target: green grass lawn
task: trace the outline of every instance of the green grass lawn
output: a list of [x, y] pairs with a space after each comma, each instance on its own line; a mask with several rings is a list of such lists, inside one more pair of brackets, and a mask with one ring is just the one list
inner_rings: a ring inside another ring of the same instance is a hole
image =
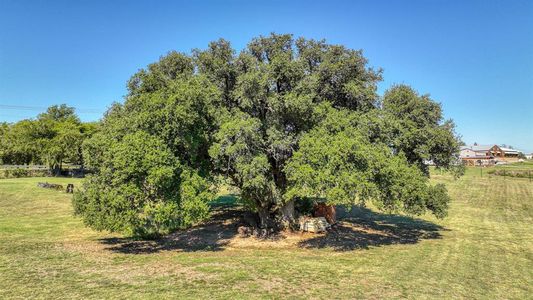
[[71, 195], [36, 187], [38, 181], [79, 185], [80, 180], [61, 178], [0, 179], [0, 298], [245, 298], [412, 298], [525, 299], [533, 296], [533, 184], [526, 179], [480, 175], [479, 169], [467, 169], [467, 175], [456, 181], [446, 174], [434, 174], [432, 181], [446, 183], [453, 199], [448, 219], [438, 220], [428, 215], [417, 218], [380, 214], [364, 209], [357, 209], [348, 215], [337, 231], [324, 236], [286, 236], [277, 241], [260, 241], [235, 236], [235, 211], [230, 207], [231, 197], [224, 197], [215, 207], [215, 218], [210, 222], [184, 232], [178, 232], [160, 241], [131, 241], [114, 234], [100, 233], [84, 227], [81, 221], [72, 215]]

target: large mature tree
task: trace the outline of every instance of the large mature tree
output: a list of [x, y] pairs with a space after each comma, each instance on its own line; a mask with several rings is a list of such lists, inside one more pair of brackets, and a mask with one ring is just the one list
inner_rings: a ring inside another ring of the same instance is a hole
[[[108, 214], [109, 206], [114, 206], [96, 182], [105, 182], [113, 191], [143, 180], [134, 180], [127, 176], [119, 182], [112, 179], [116, 176], [105, 171], [110, 165], [116, 173], [126, 172], [125, 167], [111, 164], [117, 153], [111, 154], [116, 143], [122, 143], [129, 134], [140, 132], [156, 140], [151, 146], [164, 144], [170, 159], [179, 161], [178, 173], [188, 171], [204, 183], [195, 187], [202, 190], [213, 175], [224, 175], [240, 190], [242, 202], [258, 214], [261, 228], [292, 224], [296, 215], [294, 203], [306, 198], [319, 199], [334, 204], [354, 204], [372, 201], [385, 210], [419, 214], [429, 210], [439, 217], [445, 216], [448, 199], [444, 186], [432, 186], [428, 183], [426, 162], [431, 160], [440, 167], [451, 167], [458, 143], [451, 122], [443, 122], [440, 105], [405, 86], [394, 86], [381, 100], [376, 91], [382, 72], [370, 67], [362, 52], [322, 41], [295, 39], [290, 35], [272, 35], [253, 39], [238, 55], [226, 40], [211, 42], [206, 50], [194, 50], [192, 56], [173, 52], [135, 74], [128, 83], [129, 93], [123, 105], [117, 104], [108, 112], [101, 125], [102, 131], [86, 144], [87, 162], [96, 172], [94, 179], [90, 180], [76, 203], [78, 212], [85, 217], [86, 222], [96, 228], [116, 230], [112, 219], [100, 220], [119, 214], [141, 218], [145, 215], [144, 205], [138, 205], [133, 195], [113, 214]], [[178, 195], [152, 197], [140, 185], [135, 193], [146, 202], [176, 202], [175, 210], [184, 211]], [[87, 208], [86, 203], [98, 203], [97, 208]], [[174, 180], [177, 190], [185, 183]], [[135, 226], [143, 227], [144, 223], [136, 221]]]
[[[214, 65], [234, 72], [221, 72], [216, 68], [199, 68], [212, 75], [207, 76], [224, 83], [233, 81], [221, 79], [215, 74], [235, 74], [234, 84], [229, 86], [222, 85], [223, 90], [231, 89], [220, 117], [218, 130], [214, 134], [215, 141], [210, 152], [217, 170], [229, 176], [235, 185], [241, 189], [241, 198], [259, 213], [261, 226], [270, 227], [277, 221], [292, 222], [294, 218], [294, 200], [283, 197], [289, 187], [285, 170], [286, 163], [297, 149], [302, 135], [317, 124], [314, 107], [326, 101], [336, 108], [346, 108], [356, 111], [366, 112], [376, 107], [378, 100], [376, 92], [376, 84], [381, 78], [380, 72], [367, 67], [367, 62], [361, 52], [334, 45], [327, 45], [324, 41], [293, 40], [292, 35], [273, 35], [254, 39], [238, 57], [227, 56], [230, 51], [222, 51], [218, 49], [229, 47], [227, 41], [219, 41], [211, 44], [209, 48], [198, 56], [199, 66], [208, 65], [213, 60], [227, 63]], [[204, 57], [209, 57], [208, 63], [204, 62]]]

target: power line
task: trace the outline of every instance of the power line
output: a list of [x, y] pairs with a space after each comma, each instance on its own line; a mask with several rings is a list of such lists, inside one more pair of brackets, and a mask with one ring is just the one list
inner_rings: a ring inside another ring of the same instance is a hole
[[[44, 111], [48, 108], [46, 107], [28, 106], [10, 105], [6, 105], [0, 104], [0, 109], [16, 110], [35, 111]], [[98, 109], [88, 108], [79, 108], [73, 107], [77, 113], [90, 114], [99, 114], [103, 113], [103, 111]]]
[[16, 118], [21, 118], [28, 119], [36, 117], [34, 116], [24, 115], [12, 114], [8, 114], [0, 113], [0, 116], [2, 116]]

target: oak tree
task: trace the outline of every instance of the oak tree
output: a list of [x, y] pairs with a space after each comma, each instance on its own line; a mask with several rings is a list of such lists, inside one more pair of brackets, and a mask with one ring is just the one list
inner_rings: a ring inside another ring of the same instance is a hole
[[[362, 51], [302, 38], [295, 39], [289, 34], [272, 34], [252, 39], [246, 48], [238, 52], [224, 39], [210, 43], [205, 50], [193, 50], [191, 55], [172, 52], [135, 74], [128, 83], [129, 92], [123, 104], [114, 104], [100, 124], [101, 131], [83, 145], [86, 162], [95, 172], [75, 198], [75, 209], [91, 227], [140, 234], [157, 234], [193, 224], [205, 217], [214, 176], [225, 176], [240, 192], [240, 197], [245, 206], [257, 213], [260, 228], [277, 228], [293, 224], [298, 213], [294, 204], [311, 198], [333, 204], [363, 204], [371, 201], [384, 210], [420, 214], [429, 210], [438, 217], [445, 217], [449, 200], [444, 185], [430, 185], [427, 163], [431, 161], [438, 167], [453, 168], [459, 144], [452, 122], [443, 120], [441, 106], [426, 95], [420, 95], [409, 86], [394, 86], [381, 97], [377, 94], [377, 85], [382, 78], [381, 70], [370, 67]], [[150, 160], [135, 151], [136, 146], [151, 156], [161, 152], [161, 159]], [[154, 181], [151, 174], [160, 174], [163, 179]]]

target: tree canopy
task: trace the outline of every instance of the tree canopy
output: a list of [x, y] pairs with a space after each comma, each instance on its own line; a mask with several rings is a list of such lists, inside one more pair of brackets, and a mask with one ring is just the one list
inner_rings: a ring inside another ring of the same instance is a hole
[[[260, 228], [287, 226], [293, 223], [297, 214], [294, 203], [311, 198], [333, 204], [362, 204], [371, 201], [384, 210], [420, 214], [428, 210], [438, 217], [445, 217], [449, 198], [443, 185], [431, 186], [428, 180], [428, 161], [440, 168], [453, 168], [459, 144], [452, 121], [444, 121], [440, 104], [404, 85], [393, 86], [381, 98], [377, 93], [377, 84], [382, 78], [381, 70], [370, 67], [362, 51], [302, 38], [295, 39], [289, 34], [272, 34], [252, 39], [246, 48], [238, 53], [223, 39], [210, 43], [205, 50], [194, 49], [191, 55], [172, 51], [132, 76], [128, 83], [129, 92], [123, 104], [115, 104], [106, 114], [100, 126], [101, 130], [83, 145], [87, 164], [96, 171], [75, 198], [74, 204], [77, 211], [91, 227], [135, 234], [158, 234], [195, 223], [207, 216], [207, 202], [212, 199], [211, 187], [216, 176], [225, 176], [240, 192], [240, 197], [247, 207], [258, 214]], [[149, 158], [157, 153], [161, 155], [156, 161]]]
[[5, 164], [46, 164], [56, 173], [60, 171], [63, 163], [68, 162], [74, 164], [83, 164], [82, 149], [82, 145], [83, 141], [92, 135], [97, 129], [97, 123], [82, 123], [75, 113], [75, 109], [64, 104], [49, 107], [46, 111], [38, 115], [36, 119], [27, 119], [11, 124], [3, 123], [0, 127], [0, 161]]

